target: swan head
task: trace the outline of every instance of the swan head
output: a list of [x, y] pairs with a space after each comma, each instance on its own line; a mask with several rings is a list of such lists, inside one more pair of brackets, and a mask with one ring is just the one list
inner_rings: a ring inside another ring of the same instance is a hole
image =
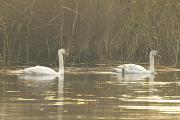
[[157, 55], [159, 55], [158, 51], [156, 50], [151, 50], [150, 54], [154, 56]]
[[64, 54], [68, 55], [68, 52], [64, 49], [63, 48], [58, 50], [58, 54]]
[[65, 54], [65, 49], [60, 49], [59, 48], [58, 53]]

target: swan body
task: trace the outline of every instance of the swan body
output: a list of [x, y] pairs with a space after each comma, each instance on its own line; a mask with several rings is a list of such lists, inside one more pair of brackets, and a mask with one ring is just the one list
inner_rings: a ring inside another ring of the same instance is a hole
[[33, 75], [31, 74], [37, 75], [42, 74], [40, 75], [44, 74], [45, 75], [50, 74], [54, 75], [58, 73], [54, 70], [50, 68], [43, 66], [41, 66], [37, 65], [37, 66], [26, 68], [23, 70], [23, 74], [29, 74]]
[[146, 69], [142, 66], [134, 64], [126, 64], [120, 65], [115, 68], [112, 69], [117, 73], [132, 74], [142, 74], [151, 73], [153, 74], [155, 72], [154, 67], [154, 56], [159, 54], [158, 53], [156, 50], [151, 50], [150, 55], [150, 69], [148, 70]]
[[55, 75], [64, 74], [64, 69], [63, 54], [67, 53], [66, 52], [65, 49], [60, 49], [59, 51], [58, 49], [59, 64], [59, 72], [57, 72], [54, 70], [48, 67], [42, 66], [37, 65], [37, 66], [26, 68], [23, 70], [23, 74], [34, 75]]
[[115, 71], [119, 73], [122, 73], [123, 71], [122, 70], [124, 69], [124, 73], [134, 74], [132, 73], [136, 74], [140, 73], [138, 74], [145, 73], [152, 73], [148, 70], [147, 70], [142, 66], [134, 64], [124, 64], [122, 65], [117, 66], [117, 68], [113, 68], [114, 70]]

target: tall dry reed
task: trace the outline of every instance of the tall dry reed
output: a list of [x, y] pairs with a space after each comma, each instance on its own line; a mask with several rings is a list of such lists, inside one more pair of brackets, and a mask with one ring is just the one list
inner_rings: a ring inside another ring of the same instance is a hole
[[157, 0], [159, 1], [151, 0], [51, 0], [18, 0], [14, 1], [0, 1], [0, 63], [3, 65], [20, 65], [43, 64], [51, 64], [55, 65], [57, 61], [57, 50], [62, 47], [68, 49], [71, 55], [66, 58], [66, 62], [71, 63], [109, 63], [132, 62], [147, 62], [148, 60], [150, 49], [157, 49], [163, 57], [159, 60], [162, 64], [175, 65], [179, 64], [180, 28], [180, 2], [176, 0]]

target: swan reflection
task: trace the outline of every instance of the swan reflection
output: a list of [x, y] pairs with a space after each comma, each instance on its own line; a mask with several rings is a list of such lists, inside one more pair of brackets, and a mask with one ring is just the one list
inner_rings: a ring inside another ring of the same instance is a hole
[[[18, 76], [18, 79], [23, 82], [25, 87], [29, 89], [24, 89], [23, 93], [28, 94], [28, 98], [30, 99], [41, 100], [42, 102], [45, 101], [47, 102], [48, 100], [48, 105], [49, 107], [45, 109], [54, 108], [56, 108], [57, 112], [56, 119], [60, 120], [63, 119], [64, 101], [64, 75], [28, 75], [24, 75], [24, 74]], [[43, 109], [45, 108], [40, 105], [36, 105], [38, 106], [31, 108], [34, 110], [35, 108], [42, 111], [45, 110]], [[21, 100], [24, 100], [24, 98], [21, 98]], [[33, 89], [30, 89], [31, 88]], [[30, 90], [32, 91], [29, 91]]]
[[154, 84], [155, 75], [153, 74], [123, 74], [125, 75], [120, 74], [116, 74], [113, 76], [117, 81], [118, 79], [118, 82], [126, 83], [127, 86], [131, 86], [132, 89], [135, 89], [133, 88], [138, 86], [140, 87], [139, 89], [144, 86], [147, 86], [148, 88], [149, 96], [154, 96], [155, 94], [155, 90], [156, 92], [155, 87], [155, 82]]
[[21, 74], [23, 75], [19, 75], [18, 78], [18, 79], [25, 80], [55, 80], [57, 78], [60, 80], [64, 80], [64, 75], [63, 74], [59, 75], [35, 75], [25, 74]]
[[114, 77], [118, 80], [124, 80], [128, 81], [126, 80], [130, 81], [133, 80], [131, 81], [136, 80], [143, 80], [150, 79], [154, 79], [155, 75], [153, 74], [123, 74], [125, 75], [119, 74], [115, 74]]

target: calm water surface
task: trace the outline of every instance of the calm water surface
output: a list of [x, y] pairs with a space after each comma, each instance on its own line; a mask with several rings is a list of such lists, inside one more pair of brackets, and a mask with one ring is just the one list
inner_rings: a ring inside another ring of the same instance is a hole
[[0, 118], [3, 120], [12, 120], [16, 119], [21, 120], [74, 120], [78, 119], [89, 120], [103, 119], [110, 120], [119, 119], [126, 120], [124, 119], [151, 120], [176, 120], [180, 119], [180, 72], [159, 73], [154, 76], [134, 75], [126, 75], [124, 76], [111, 74], [110, 72], [99, 70], [100, 72], [96, 71], [96, 69], [86, 70], [78, 68], [79, 70], [65, 73], [64, 77], [56, 78], [52, 76], [32, 76], [10, 75], [0, 75], [0, 107], [1, 105], [0, 114]]

